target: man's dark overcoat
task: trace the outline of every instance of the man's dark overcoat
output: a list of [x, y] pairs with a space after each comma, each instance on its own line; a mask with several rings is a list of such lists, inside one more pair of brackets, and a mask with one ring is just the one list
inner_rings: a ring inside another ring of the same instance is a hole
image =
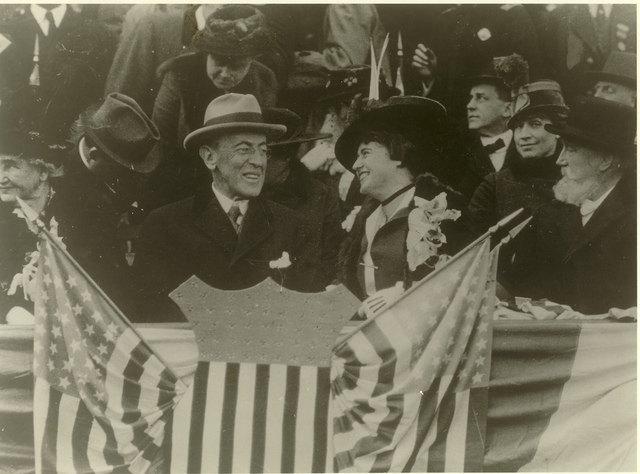
[[[172, 305], [167, 295], [194, 274], [207, 284], [222, 290], [237, 290], [254, 286], [270, 276], [277, 281], [282, 281], [285, 287], [299, 291], [314, 291], [308, 260], [310, 249], [306, 248], [304, 230], [299, 214], [276, 203], [260, 198], [251, 198], [239, 235], [234, 228], [209, 186], [200, 190], [195, 196], [157, 209], [149, 214], [142, 227], [134, 267], [135, 281], [133, 298], [141, 302], [136, 316], [138, 321], [155, 322], [170, 320], [180, 320], [184, 318]], [[280, 258], [287, 251], [293, 263], [285, 270], [270, 269], [269, 262]]]
[[637, 246], [636, 215], [636, 187], [635, 176], [627, 176], [619, 182], [583, 227], [578, 207], [554, 201], [540, 208], [529, 225], [518, 237], [516, 254], [505, 285], [513, 295], [548, 299], [558, 303], [570, 305], [573, 309], [586, 314], [605, 314], [611, 307], [626, 308], [637, 305], [636, 250]]

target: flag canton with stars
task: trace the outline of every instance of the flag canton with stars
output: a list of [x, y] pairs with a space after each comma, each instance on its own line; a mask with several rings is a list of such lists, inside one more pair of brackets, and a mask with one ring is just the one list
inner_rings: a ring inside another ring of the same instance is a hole
[[103, 300], [72, 267], [62, 264], [51, 250], [51, 242], [43, 241], [40, 248], [42, 269], [38, 276], [42, 279], [42, 290], [36, 302], [36, 319], [34, 345], [35, 376], [44, 378], [53, 387], [67, 394], [79, 397], [82, 390], [82, 396], [92, 398], [99, 404], [107, 405], [107, 394], [103, 382], [106, 375], [106, 363], [114, 352], [116, 342], [124, 329], [113, 321], [107, 321], [102, 314], [109, 311]]

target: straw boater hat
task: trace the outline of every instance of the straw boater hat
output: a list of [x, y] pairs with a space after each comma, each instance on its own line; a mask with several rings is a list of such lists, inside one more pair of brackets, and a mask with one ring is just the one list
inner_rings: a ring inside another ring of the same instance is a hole
[[102, 102], [94, 105], [85, 110], [81, 116], [85, 134], [95, 143], [97, 147], [115, 161], [125, 167], [134, 171], [142, 173], [149, 173], [157, 167], [161, 158], [160, 154], [149, 153], [160, 139], [160, 135], [156, 126], [140, 107], [135, 100], [123, 94], [117, 93], [112, 93]]
[[549, 80], [539, 80], [525, 85], [513, 93], [514, 103], [514, 114], [511, 118], [508, 123], [509, 128], [513, 129], [516, 122], [533, 113], [546, 112], [561, 117], [566, 117], [569, 110], [565, 103], [560, 86], [557, 82]]
[[571, 105], [566, 125], [556, 125], [548, 124], [544, 126], [548, 132], [569, 138], [580, 144], [609, 151], [629, 152], [635, 149], [636, 123], [636, 110], [632, 107], [605, 99], [585, 96], [576, 98]]
[[265, 123], [261, 109], [256, 98], [250, 94], [240, 94], [231, 93], [222, 95], [211, 101], [206, 110], [204, 120], [204, 126], [190, 133], [184, 140], [185, 149], [192, 151], [197, 149], [208, 140], [216, 136], [238, 132], [253, 133], [260, 133], [266, 135], [268, 141], [273, 141], [283, 136], [287, 130], [286, 125]]
[[207, 18], [205, 28], [193, 35], [192, 44], [195, 49], [201, 52], [230, 57], [250, 57], [259, 55], [269, 48], [272, 40], [272, 35], [266, 24], [266, 20], [263, 14], [254, 7], [247, 5], [228, 5], [217, 10]]

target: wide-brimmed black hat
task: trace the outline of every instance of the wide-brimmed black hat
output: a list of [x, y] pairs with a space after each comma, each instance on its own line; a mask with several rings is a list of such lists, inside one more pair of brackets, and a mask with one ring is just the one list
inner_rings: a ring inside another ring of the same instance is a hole
[[7, 156], [20, 157], [31, 162], [38, 161], [44, 164], [48, 170], [50, 176], [58, 176], [62, 174], [63, 170], [63, 163], [68, 151], [69, 147], [67, 143], [57, 143], [45, 135], [34, 129], [26, 129], [23, 124], [12, 123], [4, 127], [0, 128], [0, 155]]
[[636, 54], [632, 53], [615, 51], [610, 54], [607, 60], [602, 71], [590, 71], [584, 73], [585, 78], [594, 81], [606, 81], [621, 84], [635, 89], [637, 84], [637, 61]]
[[362, 135], [367, 132], [374, 131], [383, 131], [402, 134], [415, 145], [425, 148], [431, 148], [435, 151], [443, 144], [442, 139], [455, 129], [453, 121], [448, 117], [445, 107], [437, 101], [417, 96], [399, 96], [390, 98], [378, 106], [363, 113], [360, 117], [347, 127], [337, 141], [335, 146], [336, 158], [349, 171], [356, 160], [357, 151]]
[[151, 149], [160, 141], [160, 134], [154, 122], [148, 117], [135, 100], [128, 96], [118, 93], [113, 93], [108, 95], [104, 101], [93, 105], [86, 109], [81, 116], [85, 133], [95, 144], [102, 151], [115, 161], [127, 168], [137, 172], [148, 173], [156, 168], [161, 158], [160, 154], [150, 153]]
[[570, 111], [565, 125], [546, 124], [545, 128], [548, 132], [568, 138], [580, 144], [610, 151], [629, 151], [635, 148], [636, 126], [637, 121], [635, 108], [602, 98], [583, 96], [575, 99], [570, 106]]
[[270, 148], [281, 146], [300, 144], [332, 137], [331, 133], [313, 133], [305, 132], [301, 126], [302, 119], [295, 113], [287, 109], [281, 108], [265, 108], [262, 112], [265, 123], [272, 124], [279, 124], [287, 127], [287, 133], [279, 139], [269, 144]]
[[272, 35], [266, 24], [266, 20], [263, 14], [253, 6], [245, 5], [230, 5], [219, 8], [206, 19], [206, 25], [204, 29], [199, 31], [193, 36], [192, 44], [196, 50], [204, 53], [230, 57], [245, 57], [258, 56], [271, 46]]
[[567, 116], [569, 110], [565, 103], [560, 86], [557, 82], [550, 80], [539, 80], [525, 85], [519, 89], [513, 94], [514, 102], [514, 114], [508, 122], [508, 127], [514, 129], [516, 123], [524, 117], [529, 116], [534, 113], [548, 112]]

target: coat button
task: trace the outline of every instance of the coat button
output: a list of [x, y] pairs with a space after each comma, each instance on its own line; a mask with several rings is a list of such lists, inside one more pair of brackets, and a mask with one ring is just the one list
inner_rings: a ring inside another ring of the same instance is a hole
[[588, 57], [590, 58], [587, 58], [586, 62], [589, 64], [594, 64], [594, 59], [592, 57]]

